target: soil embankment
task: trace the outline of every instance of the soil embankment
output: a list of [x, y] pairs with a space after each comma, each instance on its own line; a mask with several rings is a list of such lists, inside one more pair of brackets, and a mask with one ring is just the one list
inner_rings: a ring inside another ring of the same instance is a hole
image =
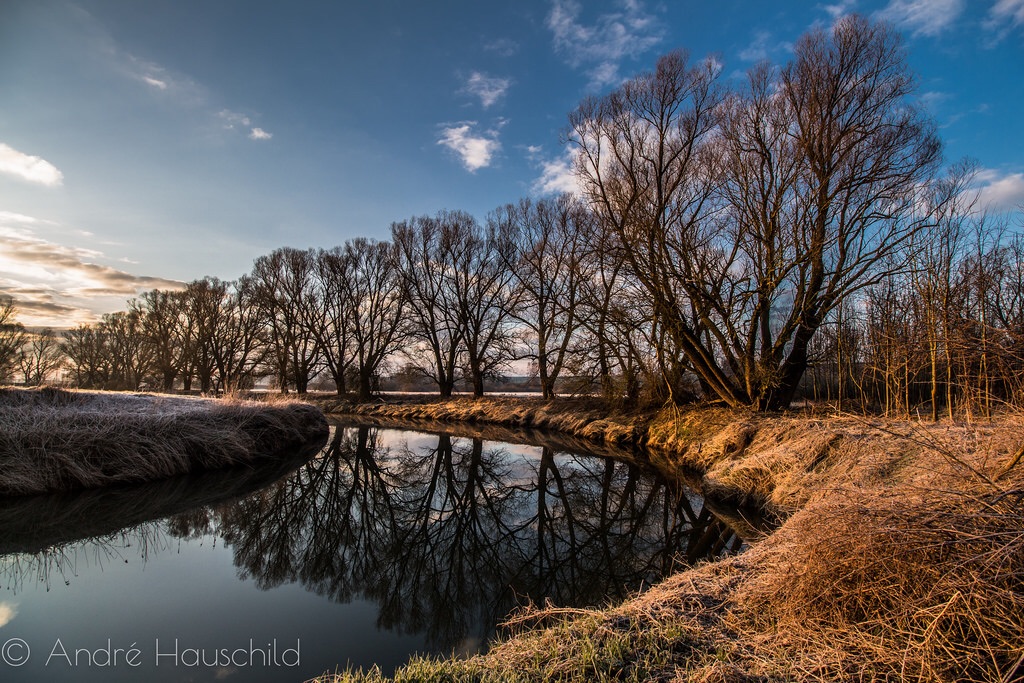
[[[631, 601], [604, 609], [533, 608], [510, 617], [506, 637], [487, 653], [466, 659], [416, 659], [396, 674], [395, 680], [507, 681], [523, 680], [864, 681], [1024, 681], [1024, 465], [1019, 465], [1024, 418], [1009, 415], [976, 423], [927, 423], [855, 416], [761, 415], [714, 408], [608, 415], [592, 404], [503, 398], [333, 407], [336, 412], [399, 419], [482, 422], [556, 430], [578, 437], [641, 445], [652, 463], [668, 474], [685, 470], [701, 473], [708, 496], [760, 507], [781, 522], [778, 529], [739, 557], [682, 571]], [[378, 672], [349, 672], [332, 680], [381, 681]]]
[[179, 474], [249, 463], [257, 459], [284, 455], [327, 436], [329, 427], [323, 413], [314, 406], [298, 402], [277, 403], [138, 394], [73, 391], [54, 389], [29, 390], [0, 388], [0, 495], [36, 494], [157, 480]]

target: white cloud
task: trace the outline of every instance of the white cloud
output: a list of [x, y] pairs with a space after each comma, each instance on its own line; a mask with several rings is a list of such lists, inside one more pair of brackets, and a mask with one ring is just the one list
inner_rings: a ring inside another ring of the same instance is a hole
[[624, 0], [620, 2], [621, 10], [600, 15], [594, 23], [588, 25], [580, 22], [581, 4], [576, 0], [554, 0], [551, 11], [547, 19], [547, 27], [553, 32], [555, 50], [566, 56], [568, 63], [575, 68], [584, 68], [591, 79], [591, 86], [598, 88], [620, 82], [619, 67], [622, 59], [638, 57], [663, 41], [664, 30], [652, 15], [647, 14], [640, 0]]
[[1024, 24], [1024, 0], [998, 0], [990, 11], [991, 18], [995, 21], [1010, 21], [1015, 25]]
[[837, 20], [851, 11], [857, 5], [857, 0], [840, 0], [839, 2], [832, 4], [827, 4], [820, 6], [833, 20]]
[[190, 78], [182, 74], [174, 72], [160, 65], [120, 51], [111, 39], [107, 46], [106, 51], [114, 61], [116, 69], [129, 77], [171, 97], [175, 102], [188, 106], [202, 106], [208, 98], [206, 90]]
[[216, 114], [222, 121], [225, 130], [234, 130], [237, 128], [249, 128], [247, 136], [249, 139], [258, 141], [271, 139], [273, 134], [259, 127], [252, 127], [253, 122], [251, 117], [243, 113], [227, 109], [223, 109]]
[[37, 218], [14, 212], [4, 211], [0, 211], [0, 225], [21, 224], [40, 224], [38, 223], [55, 224], [51, 221]]
[[161, 90], [166, 90], [168, 86], [167, 82], [163, 80], [157, 79], [153, 77], [144, 75], [142, 78], [143, 81]]
[[980, 169], [976, 175], [976, 180], [978, 184], [978, 197], [980, 208], [997, 211], [1012, 210], [1024, 206], [1024, 173], [1005, 173], [992, 169]]
[[903, 28], [911, 31], [913, 35], [937, 36], [944, 30], [952, 25], [962, 12], [965, 6], [964, 0], [891, 0], [887, 6], [877, 13], [877, 17], [890, 21]]
[[1014, 28], [1024, 25], [1024, 0], [998, 0], [990, 10], [985, 24], [987, 28], [998, 32], [1000, 40], [1004, 37]]
[[12, 148], [4, 143], [0, 143], [0, 173], [6, 173], [30, 182], [52, 187], [59, 186], [63, 183], [63, 173], [49, 162], [39, 157], [26, 154]]
[[536, 161], [542, 174], [532, 183], [531, 188], [534, 193], [541, 195], [568, 193], [582, 196], [582, 189], [573, 168], [574, 158], [572, 149], [567, 149], [564, 155], [560, 158], [544, 159], [540, 157], [540, 147], [527, 147], [529, 159]]
[[488, 76], [480, 72], [472, 72], [467, 81], [462, 91], [479, 98], [483, 107], [488, 108], [494, 104], [503, 96], [510, 86], [511, 82], [509, 79], [493, 77]]
[[464, 166], [471, 172], [489, 166], [494, 155], [501, 149], [501, 145], [497, 138], [497, 132], [493, 130], [485, 132], [476, 132], [475, 128], [478, 122], [470, 121], [443, 128], [441, 132], [441, 138], [436, 142], [455, 152], [460, 158]]

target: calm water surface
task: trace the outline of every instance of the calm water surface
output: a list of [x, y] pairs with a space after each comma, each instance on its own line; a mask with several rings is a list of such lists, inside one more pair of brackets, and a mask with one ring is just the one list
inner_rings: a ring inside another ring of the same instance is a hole
[[0, 681], [301, 681], [338, 666], [379, 666], [388, 673], [414, 653], [472, 653], [484, 648], [504, 616], [520, 604], [549, 600], [563, 606], [599, 605], [624, 597], [689, 562], [738, 550], [743, 542], [732, 528], [717, 518], [694, 492], [664, 481], [638, 466], [528, 438], [498, 440], [339, 423], [321, 452], [261, 468], [211, 473], [126, 489], [0, 501]]

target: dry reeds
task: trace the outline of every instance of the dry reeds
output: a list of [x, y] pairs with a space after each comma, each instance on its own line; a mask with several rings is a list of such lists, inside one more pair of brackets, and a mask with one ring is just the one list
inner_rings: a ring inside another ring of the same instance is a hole
[[1024, 678], [1024, 506], [1024, 492], [1019, 479], [1015, 485], [996, 490], [973, 483], [959, 490], [900, 487], [888, 492], [843, 490], [812, 504], [796, 516], [757, 554], [765, 559], [736, 595], [737, 607], [730, 620], [737, 631], [749, 637], [759, 655], [798, 673], [806, 680], [830, 680], [1009, 681]]
[[301, 403], [267, 404], [229, 400], [70, 391], [55, 389], [27, 390], [0, 389], [0, 494], [28, 494], [98, 487], [117, 483], [149, 481], [194, 471], [250, 462], [254, 459], [283, 453], [327, 436], [328, 425], [320, 409]]
[[317, 402], [326, 413], [377, 418], [468, 424], [485, 424], [550, 431], [594, 442], [631, 446], [639, 444], [644, 436], [647, 416], [643, 413], [633, 413], [610, 415], [607, 406], [602, 402], [590, 399], [562, 399], [554, 401], [523, 397], [504, 397], [433, 399], [417, 397], [415, 401], [355, 404], [335, 399], [305, 399]]
[[[633, 600], [607, 609], [566, 610], [545, 605], [514, 616], [510, 636], [485, 654], [467, 659], [415, 660], [395, 674], [395, 680], [524, 680], [779, 681], [1024, 681], [1024, 468], [1019, 457], [1021, 417], [1007, 414], [1001, 423], [982, 426], [932, 425], [856, 420], [757, 419], [753, 435], [732, 425], [728, 416], [712, 415], [709, 429], [694, 415], [680, 430], [702, 439], [691, 443], [688, 460], [703, 459], [720, 480], [757, 488], [765, 498], [799, 508], [778, 530], [743, 555], [676, 574]], [[380, 674], [348, 672], [329, 681], [378, 681]]]

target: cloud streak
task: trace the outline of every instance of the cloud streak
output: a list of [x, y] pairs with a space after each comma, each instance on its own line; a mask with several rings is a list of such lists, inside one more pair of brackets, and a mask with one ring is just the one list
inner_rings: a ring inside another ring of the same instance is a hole
[[[163, 278], [137, 275], [97, 262], [103, 254], [94, 250], [62, 245], [37, 237], [27, 225], [46, 222], [15, 214], [0, 216], [0, 290], [14, 297], [20, 310], [34, 318], [29, 324], [65, 325], [72, 321], [77, 322], [97, 318], [100, 308], [123, 308], [125, 299], [150, 289], [180, 289], [184, 283]], [[101, 300], [115, 298], [113, 302]]]
[[934, 37], [941, 33], [955, 22], [965, 8], [964, 0], [891, 0], [888, 5], [876, 14], [877, 17], [890, 21], [903, 28], [911, 31], [914, 36], [920, 35]]
[[476, 132], [477, 121], [468, 121], [441, 129], [441, 136], [437, 143], [453, 151], [460, 159], [467, 170], [474, 173], [481, 168], [489, 166], [494, 156], [502, 148], [497, 136], [497, 131]]
[[50, 187], [57, 187], [63, 185], [63, 173], [52, 164], [38, 156], [29, 155], [19, 151], [4, 143], [0, 143], [0, 172], [13, 176], [25, 181]]
[[1002, 173], [993, 169], [981, 169], [975, 177], [978, 184], [978, 198], [981, 208], [999, 211], [1012, 210], [1024, 207], [1024, 173]]
[[997, 32], [1000, 40], [1010, 33], [1013, 29], [1024, 25], [1024, 0], [998, 0], [990, 10], [985, 23], [986, 28]]
[[583, 68], [591, 79], [591, 86], [597, 88], [615, 84], [622, 80], [618, 70], [623, 59], [638, 57], [663, 41], [664, 31], [652, 15], [647, 14], [640, 0], [624, 0], [621, 4], [621, 10], [600, 15], [593, 24], [584, 24], [580, 19], [582, 8], [580, 3], [575, 0], [555, 0], [547, 19], [547, 25], [553, 36], [555, 50], [564, 56], [572, 68]]

